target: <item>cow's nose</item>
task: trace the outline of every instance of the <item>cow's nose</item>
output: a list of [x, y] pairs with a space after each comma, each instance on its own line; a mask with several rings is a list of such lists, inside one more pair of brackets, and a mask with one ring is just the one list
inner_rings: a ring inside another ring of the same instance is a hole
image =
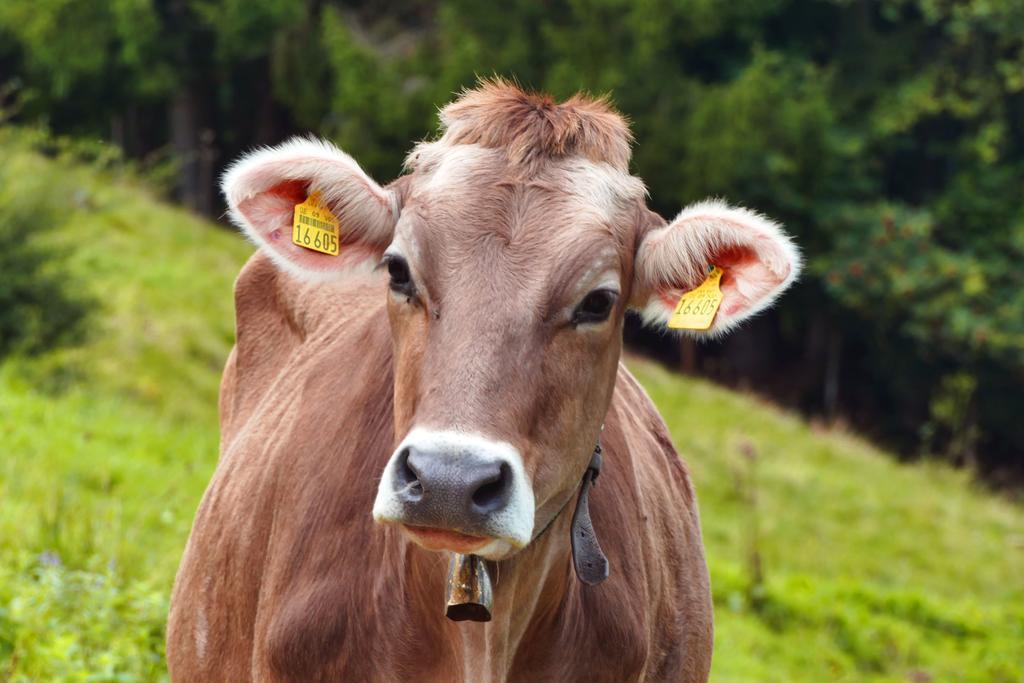
[[468, 450], [455, 454], [449, 452], [440, 454], [407, 446], [399, 455], [397, 474], [398, 494], [410, 508], [418, 509], [428, 518], [457, 527], [473, 527], [489, 514], [499, 511], [508, 504], [512, 487], [512, 475], [510, 465], [506, 462], [480, 456]]
[[471, 433], [413, 428], [391, 456], [380, 480], [373, 510], [373, 519], [382, 524], [399, 524], [417, 545], [432, 550], [450, 550], [454, 552], [475, 552], [488, 559], [501, 559], [526, 546], [531, 541], [534, 524], [534, 499], [532, 485], [526, 474], [522, 453], [512, 444]]

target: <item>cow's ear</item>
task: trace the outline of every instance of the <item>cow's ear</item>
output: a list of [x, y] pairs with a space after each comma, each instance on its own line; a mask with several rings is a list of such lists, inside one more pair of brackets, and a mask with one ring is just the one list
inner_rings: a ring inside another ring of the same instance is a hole
[[700, 285], [707, 277], [710, 266], [718, 266], [723, 272], [720, 284], [722, 301], [709, 329], [695, 334], [714, 335], [724, 333], [742, 321], [769, 306], [798, 276], [801, 266], [800, 252], [778, 224], [752, 211], [730, 207], [721, 201], [705, 201], [687, 207], [670, 223], [649, 230], [641, 241], [636, 257], [633, 305], [641, 310], [647, 322], [659, 326], [667, 325], [682, 295]]
[[[337, 277], [352, 269], [375, 265], [391, 240], [400, 209], [396, 193], [379, 185], [365, 173], [352, 158], [328, 142], [304, 138], [295, 138], [278, 146], [260, 149], [240, 158], [224, 174], [222, 186], [232, 220], [258, 245], [270, 254], [276, 263], [304, 278], [327, 279]], [[304, 202], [314, 192], [318, 192], [322, 201], [339, 221], [339, 255], [325, 254], [293, 244], [292, 225], [296, 205]]]

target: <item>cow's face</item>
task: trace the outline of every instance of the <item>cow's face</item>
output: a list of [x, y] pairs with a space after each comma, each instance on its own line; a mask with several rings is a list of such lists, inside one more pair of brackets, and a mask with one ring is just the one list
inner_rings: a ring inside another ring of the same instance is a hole
[[[394, 337], [396, 433], [403, 437], [382, 479], [374, 514], [378, 520], [403, 523], [421, 544], [499, 556], [520, 548], [565, 505], [580, 479], [598, 435], [615, 380], [624, 314], [631, 294], [636, 231], [643, 188], [638, 180], [582, 160], [550, 164], [526, 181], [516, 177], [503, 152], [474, 145], [435, 145], [422, 146], [404, 198], [402, 215], [383, 257], [389, 276], [388, 310]], [[437, 528], [456, 531], [464, 536], [436, 533]]]
[[[797, 252], [776, 225], [754, 214], [717, 203], [696, 204], [669, 224], [645, 208], [643, 184], [626, 173], [624, 165], [568, 154], [526, 164], [507, 148], [451, 141], [448, 137], [419, 147], [410, 158], [410, 173], [386, 189], [378, 186], [346, 155], [322, 143], [300, 141], [252, 155], [235, 166], [224, 181], [234, 218], [284, 266], [304, 277], [331, 278], [357, 267], [379, 267], [393, 336], [396, 448], [382, 474], [373, 513], [378, 522], [398, 524], [420, 546], [500, 559], [527, 545], [571, 501], [597, 441], [616, 378], [624, 313], [630, 306], [642, 310], [650, 321], [664, 324], [681, 294], [699, 284], [711, 263], [723, 269], [723, 301], [709, 333], [718, 334], [766, 305], [794, 279], [799, 265]], [[292, 209], [314, 189], [324, 196], [341, 222], [341, 255], [334, 257], [296, 247], [289, 239]]]

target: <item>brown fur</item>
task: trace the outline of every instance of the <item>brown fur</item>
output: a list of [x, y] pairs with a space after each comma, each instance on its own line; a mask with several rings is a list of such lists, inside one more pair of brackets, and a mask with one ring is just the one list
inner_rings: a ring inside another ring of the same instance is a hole
[[[531, 681], [704, 681], [711, 658], [711, 601], [691, 481], [655, 408], [619, 361], [624, 310], [633, 296], [635, 254], [645, 233], [665, 223], [642, 205], [642, 185], [625, 176], [630, 140], [624, 123], [604, 102], [575, 98], [562, 106], [496, 81], [469, 93], [442, 113], [448, 127], [431, 161], [389, 187], [402, 209], [392, 237], [408, 261], [418, 290], [412, 298], [389, 293], [383, 272], [330, 283], [303, 283], [279, 270], [262, 253], [252, 259], [236, 282], [237, 344], [225, 368], [221, 396], [222, 458], [201, 505], [176, 582], [168, 630], [168, 662], [174, 680]], [[486, 624], [449, 622], [442, 614], [447, 555], [422, 551], [395, 526], [375, 525], [370, 513], [380, 477], [395, 446], [414, 427], [464, 431], [507, 442], [520, 451], [536, 502], [533, 540], [524, 550], [496, 563], [494, 620]], [[595, 528], [611, 564], [611, 577], [599, 587], [584, 587], [572, 573], [568, 537], [572, 502], [598, 433], [605, 449], [605, 466], [590, 501]], [[569, 311], [610, 272], [623, 290], [607, 322], [578, 328], [568, 323]], [[606, 186], [598, 187], [607, 171], [583, 167], [592, 162], [617, 169]], [[382, 251], [386, 244], [363, 244], [359, 248]]]
[[[696, 504], [690, 480], [653, 405], [629, 373], [620, 366], [602, 437], [606, 464], [590, 500], [595, 527], [611, 563], [611, 577], [599, 587], [585, 587], [576, 580], [569, 562], [567, 509], [528, 549], [498, 566], [494, 622], [483, 624], [449, 622], [442, 614], [446, 558], [411, 546], [395, 528], [375, 526], [369, 514], [378, 478], [393, 447], [390, 332], [383, 312], [384, 282], [374, 277], [340, 286], [299, 285], [259, 254], [246, 266], [236, 286], [238, 344], [224, 373], [222, 401], [222, 458], [197, 515], [173, 596], [167, 651], [172, 678], [177, 681], [328, 681], [465, 680], [556, 681], [705, 680], [710, 663], [711, 607]], [[199, 632], [205, 633], [205, 652], [196, 647]]]
[[578, 155], [591, 161], [607, 163], [621, 171], [627, 171], [631, 153], [632, 136], [627, 124], [606, 99], [576, 95], [560, 105], [549, 95], [525, 92], [515, 85], [500, 79], [492, 79], [483, 83], [441, 110], [441, 121], [444, 132], [442, 140], [455, 144], [478, 144], [485, 147], [507, 150], [510, 162], [517, 165], [532, 165], [540, 160]]

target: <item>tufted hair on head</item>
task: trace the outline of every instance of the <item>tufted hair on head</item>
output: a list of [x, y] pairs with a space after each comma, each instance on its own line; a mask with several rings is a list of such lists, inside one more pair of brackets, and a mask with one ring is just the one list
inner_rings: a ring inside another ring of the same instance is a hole
[[606, 163], [623, 172], [628, 172], [633, 138], [626, 121], [612, 106], [606, 97], [595, 98], [578, 93], [561, 104], [548, 95], [526, 92], [514, 83], [498, 78], [481, 80], [478, 87], [464, 91], [459, 98], [442, 109], [440, 115], [443, 134], [439, 142], [443, 144], [476, 144], [483, 147], [505, 149], [512, 164], [531, 167], [543, 160], [578, 155], [594, 162]]

